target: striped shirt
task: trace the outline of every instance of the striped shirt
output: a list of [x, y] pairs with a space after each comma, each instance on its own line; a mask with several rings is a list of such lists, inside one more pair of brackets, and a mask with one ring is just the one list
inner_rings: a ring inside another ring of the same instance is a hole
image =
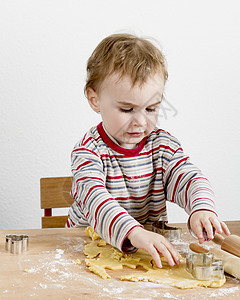
[[166, 201], [175, 202], [189, 214], [197, 210], [205, 209], [215, 212], [214, 195], [208, 180], [197, 167], [190, 162], [189, 157], [185, 155], [178, 140], [167, 132], [161, 129], [155, 129], [149, 136], [144, 138], [135, 149], [125, 149], [114, 143], [105, 132], [101, 122], [97, 127], [91, 128], [73, 150], [71, 155], [72, 163], [73, 182], [71, 194], [75, 201], [69, 211], [69, 216], [65, 227], [76, 227], [84, 225], [89, 225], [108, 243], [125, 252], [133, 249], [122, 249], [126, 241], [126, 237], [134, 227], [152, 223], [157, 220], [167, 220]]

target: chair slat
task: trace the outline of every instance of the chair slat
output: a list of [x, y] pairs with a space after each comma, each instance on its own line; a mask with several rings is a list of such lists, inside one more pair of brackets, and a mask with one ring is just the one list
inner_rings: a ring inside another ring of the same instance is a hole
[[68, 218], [67, 216], [53, 216], [49, 217], [42, 217], [42, 228], [64, 228]]
[[71, 206], [74, 200], [73, 199], [69, 194], [71, 189], [72, 183], [72, 177], [54, 177], [50, 178], [41, 178], [40, 180], [41, 192], [41, 208], [43, 209], [54, 208], [60, 208], [67, 207]]

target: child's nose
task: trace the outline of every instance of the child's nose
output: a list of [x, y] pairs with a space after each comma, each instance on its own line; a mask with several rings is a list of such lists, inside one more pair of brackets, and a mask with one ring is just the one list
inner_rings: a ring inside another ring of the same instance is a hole
[[140, 126], [138, 127], [142, 126], [142, 127], [146, 125], [146, 116], [140, 111], [138, 111], [134, 116], [133, 121], [132, 119], [132, 124], [135, 126]]

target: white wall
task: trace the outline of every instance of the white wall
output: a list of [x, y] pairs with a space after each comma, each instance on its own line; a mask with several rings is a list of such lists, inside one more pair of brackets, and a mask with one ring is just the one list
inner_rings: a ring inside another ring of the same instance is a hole
[[[0, 171], [0, 229], [25, 228], [40, 228], [40, 218], [42, 214], [40, 207], [39, 182], [41, 177], [62, 176], [70, 175], [70, 153], [74, 145], [89, 128], [100, 121], [99, 116], [90, 110], [83, 95], [86, 61], [97, 43], [109, 34], [122, 31], [135, 33], [141, 36], [151, 36], [159, 41], [168, 61], [169, 79], [166, 88], [166, 98], [178, 111], [175, 117], [170, 110], [166, 118], [160, 118], [160, 125], [179, 138], [185, 151], [210, 179], [217, 197], [217, 207], [221, 218], [225, 220], [234, 220], [239, 219], [240, 204], [238, 191], [240, 162], [239, 163], [240, 93], [239, 75], [240, 67], [240, 48], [239, 33], [240, 23], [238, 1], [222, 1], [218, 0], [186, 1], [181, 0], [169, 1], [158, 0], [140, 1], [122, 1], [32, 0], [0, 0], [0, 96], [1, 106], [0, 125], [1, 138]], [[172, 204], [169, 208], [169, 218], [171, 222], [186, 221], [187, 215]]]

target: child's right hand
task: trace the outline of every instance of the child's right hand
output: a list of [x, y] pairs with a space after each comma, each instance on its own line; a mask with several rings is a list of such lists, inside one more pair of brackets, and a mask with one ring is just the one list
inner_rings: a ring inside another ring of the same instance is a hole
[[174, 266], [176, 264], [180, 265], [180, 258], [178, 253], [174, 246], [165, 238], [162, 235], [152, 232], [146, 230], [141, 227], [136, 227], [129, 233], [128, 238], [133, 246], [139, 249], [145, 250], [146, 251], [151, 255], [155, 262], [157, 266], [157, 267], [161, 268], [162, 266], [160, 256], [164, 256], [170, 266]]

